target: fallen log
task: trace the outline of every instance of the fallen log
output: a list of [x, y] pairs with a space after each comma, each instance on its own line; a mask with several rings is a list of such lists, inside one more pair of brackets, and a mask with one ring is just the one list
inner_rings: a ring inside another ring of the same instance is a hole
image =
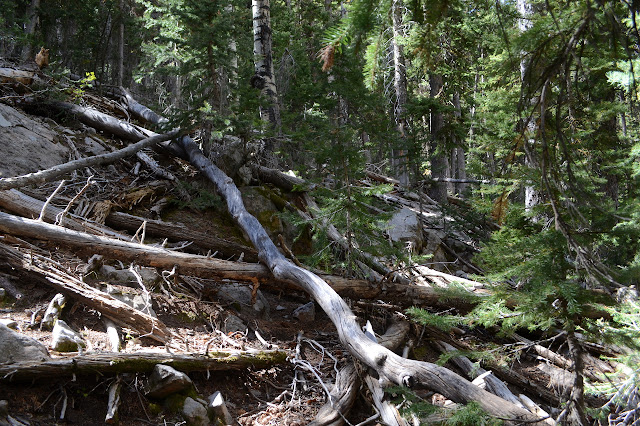
[[477, 387], [465, 379], [445, 368], [431, 363], [405, 359], [367, 338], [355, 320], [355, 316], [343, 299], [320, 277], [294, 264], [283, 256], [271, 240], [256, 218], [247, 212], [242, 201], [241, 194], [231, 179], [212, 163], [199, 149], [193, 140], [187, 137], [182, 137], [180, 144], [192, 164], [216, 185], [218, 192], [226, 202], [229, 213], [248, 236], [258, 251], [260, 258], [278, 279], [296, 282], [309, 293], [322, 308], [336, 326], [340, 340], [354, 357], [376, 371], [381, 379], [385, 379], [393, 383], [409, 387], [426, 387], [439, 393], [456, 402], [464, 402], [477, 401], [480, 406], [489, 413], [513, 422], [524, 421], [539, 424], [540, 418], [528, 411]]
[[12, 267], [33, 272], [46, 279], [46, 282], [56, 290], [71, 296], [86, 305], [97, 310], [116, 323], [122, 326], [127, 327], [162, 343], [167, 343], [171, 338], [171, 333], [164, 323], [157, 319], [137, 310], [125, 303], [108, 294], [95, 289], [65, 272], [40, 256], [32, 253], [27, 255], [9, 246], [0, 243], [0, 259]]
[[245, 262], [257, 262], [258, 258], [255, 249], [202, 232], [192, 230], [188, 227], [181, 224], [143, 218], [120, 212], [111, 212], [106, 219], [106, 224], [117, 229], [124, 229], [130, 231], [136, 231], [146, 222], [145, 228], [147, 235], [159, 237], [177, 241], [189, 241], [201, 249], [219, 252], [220, 256], [227, 258], [233, 257], [236, 258], [241, 255]]
[[[97, 235], [93, 235], [34, 220], [23, 218], [0, 212], [0, 231], [16, 236], [33, 238], [71, 247], [79, 254], [83, 254], [89, 257], [97, 253], [109, 258], [169, 270], [175, 268], [181, 274], [207, 278], [230, 279], [254, 283], [258, 281], [262, 285], [278, 290], [290, 289], [299, 290], [303, 288], [291, 279], [274, 279], [268, 268], [260, 264], [228, 261], [191, 254], [167, 250], [160, 247], [135, 243]], [[432, 305], [443, 304], [439, 293], [431, 287], [418, 285], [407, 285], [396, 283], [375, 283], [363, 280], [353, 280], [331, 275], [322, 275], [335, 291], [347, 297], [371, 299], [383, 298], [391, 299], [406, 306], [419, 304]], [[447, 306], [456, 306], [463, 310], [470, 309], [473, 305], [465, 300], [453, 300], [449, 297], [446, 301]]]
[[287, 352], [275, 350], [253, 351], [225, 351], [210, 352], [206, 354], [186, 353], [175, 354], [163, 352], [143, 352], [131, 353], [113, 352], [90, 353], [55, 359], [43, 362], [23, 362], [11, 364], [0, 364], [0, 380], [9, 381], [55, 377], [62, 375], [108, 373], [118, 374], [125, 373], [140, 373], [151, 372], [156, 364], [168, 365], [183, 372], [200, 371], [239, 370], [249, 368], [266, 368], [286, 362]]
[[[84, 167], [110, 163], [133, 154], [145, 147], [152, 146], [161, 142], [169, 140], [177, 136], [178, 131], [173, 131], [169, 133], [147, 137], [141, 134], [141, 141], [117, 151], [91, 157], [83, 158], [59, 165], [40, 171], [21, 176], [0, 179], [0, 190], [16, 188], [30, 184], [40, 184], [54, 179], [58, 177]], [[73, 107], [83, 108], [76, 105]]]

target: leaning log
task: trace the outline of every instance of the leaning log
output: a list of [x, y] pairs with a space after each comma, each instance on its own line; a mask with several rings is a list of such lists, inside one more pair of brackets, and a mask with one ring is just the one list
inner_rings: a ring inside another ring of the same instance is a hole
[[266, 368], [286, 362], [287, 353], [283, 351], [272, 350], [258, 351], [225, 351], [210, 352], [206, 354], [186, 353], [175, 354], [162, 352], [113, 353], [109, 352], [91, 353], [66, 357], [43, 362], [22, 362], [11, 364], [0, 364], [0, 380], [7, 381], [56, 377], [63, 375], [72, 375], [104, 373], [118, 374], [123, 373], [140, 373], [151, 372], [156, 364], [168, 365], [184, 372], [195, 371], [240, 370], [248, 368]]
[[482, 408], [491, 414], [514, 421], [538, 422], [539, 418], [528, 411], [477, 387], [465, 379], [445, 368], [431, 363], [405, 359], [367, 338], [355, 320], [356, 317], [342, 298], [320, 277], [294, 264], [282, 255], [255, 217], [249, 214], [244, 206], [240, 192], [231, 179], [212, 163], [199, 149], [193, 140], [187, 137], [182, 137], [180, 143], [190, 162], [216, 185], [218, 192], [226, 202], [228, 210], [234, 220], [248, 236], [258, 251], [260, 258], [278, 279], [297, 282], [322, 308], [336, 326], [340, 340], [353, 356], [377, 372], [380, 378], [396, 384], [411, 387], [426, 387], [439, 393], [456, 402], [465, 402], [477, 401]]

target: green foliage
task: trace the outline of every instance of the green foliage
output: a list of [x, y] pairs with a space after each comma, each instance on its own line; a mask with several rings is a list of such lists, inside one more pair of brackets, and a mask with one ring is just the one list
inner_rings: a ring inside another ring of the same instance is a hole
[[449, 418], [447, 420], [445, 424], [448, 426], [495, 426], [502, 425], [504, 421], [489, 416], [480, 406], [477, 402], [471, 402], [463, 407], [462, 409], [454, 411], [453, 415]]
[[386, 392], [392, 394], [394, 404], [403, 406], [400, 411], [402, 416], [410, 422], [416, 417], [422, 421], [426, 421], [429, 416], [436, 414], [443, 420], [437, 423], [447, 426], [498, 426], [504, 423], [500, 420], [492, 417], [485, 412], [477, 402], [472, 402], [456, 410], [449, 410], [433, 405], [417, 396], [414, 392], [407, 388], [397, 386], [388, 388]]

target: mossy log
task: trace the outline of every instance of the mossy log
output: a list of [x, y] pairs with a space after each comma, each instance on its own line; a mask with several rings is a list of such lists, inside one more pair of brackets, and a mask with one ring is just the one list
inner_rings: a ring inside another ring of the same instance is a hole
[[63, 375], [141, 373], [151, 372], [156, 364], [166, 364], [182, 372], [199, 371], [239, 370], [250, 368], [266, 368], [286, 361], [287, 353], [283, 351], [271, 350], [263, 351], [227, 351], [211, 352], [207, 354], [185, 353], [175, 354], [163, 352], [144, 352], [130, 353], [112, 352], [90, 353], [62, 357], [43, 362], [23, 362], [11, 364], [0, 364], [0, 380], [9, 381], [55, 377], [59, 377]]

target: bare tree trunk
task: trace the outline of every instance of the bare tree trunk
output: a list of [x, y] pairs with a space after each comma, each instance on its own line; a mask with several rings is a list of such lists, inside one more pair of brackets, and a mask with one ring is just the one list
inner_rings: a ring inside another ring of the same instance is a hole
[[33, 47], [33, 41], [31, 38], [34, 36], [36, 27], [39, 19], [40, 0], [32, 0], [31, 4], [28, 9], [27, 14], [27, 23], [25, 29], [25, 34], [27, 37], [27, 43], [24, 45], [21, 56], [23, 61], [33, 59], [34, 52]]
[[[446, 178], [447, 162], [446, 153], [442, 148], [442, 143], [443, 114], [438, 111], [432, 111], [430, 119], [431, 144], [429, 149], [431, 169], [431, 176], [436, 179], [441, 178]], [[436, 181], [431, 187], [429, 194], [431, 198], [439, 203], [444, 203], [447, 199], [447, 190], [445, 182]], [[443, 80], [442, 75], [436, 74], [431, 74], [429, 78], [430, 88], [430, 95], [433, 99], [439, 96], [443, 86]]]
[[252, 86], [261, 90], [261, 96], [267, 100], [268, 107], [261, 107], [260, 112], [261, 119], [269, 123], [276, 131], [280, 132], [281, 122], [277, 90], [275, 79], [273, 62], [272, 41], [272, 33], [270, 21], [270, 0], [252, 0], [253, 23], [254, 45], [254, 56], [255, 74], [252, 80]]
[[[453, 150], [454, 155], [452, 157], [452, 167], [455, 172], [452, 176], [452, 178], [458, 179], [463, 181], [467, 179], [465, 153], [460, 140], [456, 136], [455, 140], [457, 146]], [[454, 114], [457, 119], [461, 119], [461, 109], [460, 96], [459, 92], [454, 93], [453, 101], [455, 110]], [[467, 188], [467, 184], [463, 182], [455, 183], [455, 192], [461, 196], [465, 195]]]
[[[537, 129], [536, 123], [531, 115], [523, 122], [524, 128], [520, 130], [523, 132], [525, 159], [525, 165], [528, 167], [534, 167], [536, 162], [534, 145], [535, 143], [535, 136]], [[520, 15], [518, 22], [519, 31], [524, 32], [531, 28], [532, 25], [530, 19], [533, 12], [533, 7], [528, 0], [517, 0], [517, 8]], [[525, 210], [529, 211], [535, 206], [539, 204], [541, 200], [540, 194], [533, 185], [525, 185]], [[523, 86], [529, 72], [529, 63], [524, 57], [520, 63], [521, 79]], [[530, 100], [525, 100], [526, 104], [530, 104]]]
[[124, 26], [125, 7], [124, 0], [120, 0], [119, 4], [120, 14], [120, 19], [118, 39], [118, 51], [116, 80], [115, 85], [119, 87], [123, 86], [124, 66], [124, 42], [125, 44], [124, 36], [125, 24]]
[[[402, 0], [393, 0], [392, 6], [393, 46], [394, 72], [394, 86], [396, 98], [394, 108], [394, 118], [399, 132], [402, 145], [406, 144], [406, 131], [407, 123], [406, 119], [407, 89], [406, 66], [403, 47], [400, 43], [402, 36]], [[392, 149], [392, 159], [393, 171], [400, 184], [407, 187], [409, 183], [408, 166], [408, 155], [406, 147]]]

